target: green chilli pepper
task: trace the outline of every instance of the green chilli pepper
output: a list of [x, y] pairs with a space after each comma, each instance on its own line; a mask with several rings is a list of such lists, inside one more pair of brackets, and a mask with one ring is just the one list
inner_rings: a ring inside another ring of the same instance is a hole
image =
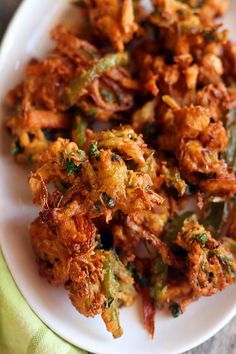
[[128, 62], [128, 54], [124, 52], [124, 53], [109, 54], [100, 59], [94, 64], [83, 74], [74, 78], [70, 84], [68, 88], [66, 88], [63, 94], [63, 98], [66, 104], [70, 107], [74, 105], [83, 93], [85, 88], [89, 85], [96, 79], [103, 75], [107, 70], [118, 67], [126, 65]]

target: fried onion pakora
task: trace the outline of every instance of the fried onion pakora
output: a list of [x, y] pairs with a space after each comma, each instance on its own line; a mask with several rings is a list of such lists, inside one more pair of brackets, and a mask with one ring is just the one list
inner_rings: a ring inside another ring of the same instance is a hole
[[[49, 150], [42, 155], [35, 172], [30, 177], [30, 185], [34, 198], [35, 203], [42, 205], [47, 214], [51, 207], [56, 208], [55, 214], [59, 216], [61, 208], [67, 207], [67, 216], [79, 212], [90, 215], [92, 218], [104, 215], [108, 221], [118, 209], [127, 215], [130, 211], [136, 211], [151, 208], [155, 203], [160, 204], [164, 200], [153, 189], [153, 172], [150, 168], [150, 158], [155, 162], [152, 150], [148, 149], [142, 138], [129, 127], [124, 126], [119, 129], [94, 133], [89, 131], [88, 136], [84, 150], [80, 150], [76, 144], [59, 138], [56, 142], [52, 143]], [[53, 193], [49, 194], [46, 185], [53, 182], [56, 188]], [[72, 207], [68, 208], [70, 202]]]
[[41, 211], [30, 227], [31, 242], [40, 274], [53, 286], [64, 286], [72, 303], [81, 314], [87, 317], [101, 316], [109, 332], [117, 339], [123, 332], [119, 319], [119, 307], [131, 305], [139, 293], [142, 299], [143, 321], [149, 333], [154, 336], [156, 310], [168, 309], [175, 318], [183, 313], [187, 305], [203, 296], [210, 296], [236, 283], [236, 223], [235, 219], [236, 169], [236, 45], [229, 40], [228, 31], [223, 28], [218, 19], [225, 14], [229, 5], [229, 0], [152, 0], [153, 10], [149, 13], [143, 9], [139, 0], [86, 0], [74, 3], [83, 14], [78, 25], [71, 28], [61, 25], [52, 30], [51, 36], [55, 44], [54, 48], [43, 60], [32, 59], [27, 65], [24, 81], [8, 93], [6, 102], [10, 114], [5, 124], [12, 137], [12, 152], [17, 163], [30, 163], [32, 168], [29, 182], [34, 204], [41, 206]]
[[[173, 312], [173, 306], [177, 304], [182, 312], [188, 301], [192, 301], [194, 299], [190, 285], [184, 274], [174, 272], [167, 264], [163, 262], [161, 258], [157, 258], [151, 263], [150, 288], [150, 294], [151, 298], [155, 301], [157, 307], [161, 309], [167, 307]], [[178, 317], [176, 313], [174, 317]]]
[[[33, 247], [39, 267], [40, 275], [44, 277], [54, 286], [64, 285], [69, 292], [69, 296], [73, 304], [79, 312], [88, 317], [94, 316], [102, 313], [102, 317], [107, 327], [107, 330], [111, 332], [115, 338], [122, 335], [122, 329], [119, 322], [119, 306], [130, 306], [135, 299], [135, 291], [132, 277], [123, 265], [117, 258], [113, 251], [98, 250], [94, 249], [95, 245], [90, 243], [86, 250], [82, 246], [81, 234], [83, 230], [86, 243], [90, 237], [89, 234], [91, 231], [88, 226], [81, 228], [81, 221], [76, 234], [66, 233], [60, 234], [57, 227], [52, 231], [49, 225], [38, 218], [32, 223], [30, 231]], [[76, 220], [85, 218], [77, 215]], [[96, 229], [93, 225], [93, 233], [96, 234]]]
[[59, 241], [58, 235], [53, 232], [46, 223], [43, 223], [41, 219], [37, 218], [30, 226], [30, 230], [31, 240], [33, 248], [39, 268], [40, 275], [47, 278], [48, 282], [54, 286], [62, 285], [68, 280], [69, 276], [69, 272], [71, 260], [72, 260], [70, 252], [60, 239]]
[[59, 26], [52, 31], [52, 37], [56, 43], [56, 47], [47, 58], [41, 61], [33, 60], [29, 63], [26, 69], [26, 77], [24, 81], [8, 94], [7, 104], [12, 115], [6, 122], [6, 126], [13, 136], [12, 150], [18, 163], [36, 162], [42, 152], [47, 149], [51, 142], [59, 136], [75, 138], [73, 126], [78, 124], [78, 117], [85, 117], [87, 122], [92, 119], [103, 121], [116, 118], [117, 113], [129, 110], [133, 105], [133, 95], [137, 88], [137, 84], [126, 69], [121, 67], [128, 64], [128, 53], [103, 54], [96, 47], [85, 40], [81, 39], [63, 26]]
[[70, 281], [65, 285], [69, 292], [69, 296], [72, 302], [79, 312], [88, 317], [92, 317], [97, 314], [101, 314], [108, 331], [112, 333], [114, 338], [120, 337], [123, 332], [119, 322], [119, 307], [123, 305], [128, 306], [133, 303], [135, 296], [135, 290], [133, 286], [133, 280], [129, 272], [117, 258], [113, 251], [95, 250], [92, 254], [81, 257], [75, 257], [71, 263], [70, 274]]
[[[148, 149], [141, 136], [136, 134], [129, 126], [110, 131], [93, 132], [89, 131], [84, 150], [80, 150], [76, 144], [60, 138], [55, 142], [51, 144], [49, 150], [43, 154], [37, 164], [35, 172], [31, 174], [29, 183], [34, 197], [34, 202], [43, 206], [38, 219], [31, 224], [31, 235], [33, 247], [39, 264], [41, 275], [47, 277], [48, 281], [53, 285], [65, 284], [72, 302], [81, 313], [87, 316], [101, 314], [108, 330], [112, 332], [114, 337], [119, 337], [122, 333], [118, 316], [118, 306], [131, 304], [135, 293], [131, 276], [120, 261], [109, 251], [96, 249], [100, 241], [99, 230], [95, 227], [96, 220], [103, 217], [108, 224], [117, 213], [122, 213], [126, 215], [136, 212], [146, 211], [154, 205], [161, 204], [164, 199], [153, 191], [153, 171], [149, 166], [151, 157], [155, 163], [152, 150]], [[51, 193], [47, 187], [51, 182], [54, 187]], [[165, 252], [169, 253], [164, 244]]]
[[[210, 296], [229, 285], [235, 284], [236, 280], [235, 274], [236, 266], [234, 241], [229, 238], [222, 239], [222, 241], [218, 241], [211, 236], [210, 232], [205, 229], [197, 220], [196, 214], [191, 217], [186, 218], [177, 236], [175, 243], [186, 251], [186, 269], [178, 270], [174, 270], [165, 262], [159, 257], [152, 262], [152, 266], [150, 282], [150, 295], [155, 301], [158, 307], [164, 307], [168, 306], [175, 318], [183, 311], [188, 303], [202, 296]], [[177, 309], [179, 313], [176, 313]]]
[[236, 279], [235, 275], [236, 267], [236, 261], [233, 255], [230, 251], [228, 247], [223, 244], [212, 237], [209, 231], [206, 230], [203, 226], [199, 224], [195, 216], [194, 216], [189, 219], [186, 219], [182, 228], [176, 239], [177, 244], [188, 252], [188, 266], [187, 275], [189, 279], [189, 283], [194, 293], [197, 297], [202, 296], [209, 296], [231, 284], [235, 284]]
[[169, 212], [167, 203], [160, 206], [155, 205], [150, 211], [140, 211], [131, 213], [126, 217], [122, 224], [115, 225], [113, 228], [113, 233], [114, 245], [123, 262], [123, 263], [134, 262], [137, 256], [137, 250], [142, 245], [148, 249], [148, 245], [152, 245], [152, 249], [156, 251], [167, 265], [171, 265], [176, 268], [181, 268], [182, 264], [180, 261], [160, 238], [160, 236], [169, 217]]
[[137, 32], [139, 28], [135, 20], [134, 6], [134, 2], [131, 0], [125, 0], [121, 1], [117, 0], [109, 0], [104, 2], [103, 0], [86, 0], [85, 4], [88, 10], [88, 13], [92, 28], [98, 36], [109, 40], [114, 48], [120, 52], [124, 50], [124, 45], [129, 42], [134, 36]]

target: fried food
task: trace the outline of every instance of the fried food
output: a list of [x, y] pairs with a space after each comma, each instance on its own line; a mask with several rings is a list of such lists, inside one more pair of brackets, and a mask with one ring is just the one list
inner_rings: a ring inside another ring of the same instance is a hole
[[69, 292], [69, 296], [73, 304], [79, 312], [88, 317], [94, 316], [98, 314], [101, 314], [108, 331], [112, 333], [114, 338], [120, 337], [123, 332], [119, 320], [119, 307], [123, 305], [128, 306], [133, 303], [135, 295], [135, 290], [133, 286], [133, 279], [121, 262], [117, 259], [113, 251], [95, 250], [93, 253], [84, 257], [75, 257], [72, 262], [70, 269], [70, 280], [66, 286]]
[[[51, 142], [59, 136], [65, 137], [70, 135], [74, 138], [73, 125], [77, 125], [78, 117], [84, 116], [104, 121], [116, 118], [116, 113], [128, 110], [133, 106], [133, 94], [137, 89], [137, 84], [131, 77], [128, 71], [121, 67], [128, 64], [128, 53], [118, 53], [103, 55], [96, 47], [85, 40], [81, 39], [63, 26], [59, 26], [52, 31], [52, 37], [56, 43], [56, 48], [47, 58], [41, 61], [33, 60], [29, 63], [26, 69], [26, 77], [24, 81], [9, 93], [7, 102], [9, 108], [12, 112], [12, 116], [7, 120], [6, 125], [13, 137], [12, 149], [17, 161], [21, 163], [36, 162], [42, 152], [48, 148]], [[72, 106], [76, 109], [74, 114], [68, 111]]]
[[85, 3], [87, 7], [90, 21], [94, 31], [98, 34], [99, 37], [109, 40], [114, 48], [118, 51], [122, 52], [124, 49], [124, 45], [130, 41], [138, 30], [138, 25], [135, 20], [134, 8], [134, 4], [132, 0], [123, 0], [125, 1], [113, 0], [104, 1], [100, 0], [86, 0]]
[[72, 259], [69, 251], [65, 245], [58, 239], [57, 235], [51, 230], [47, 224], [42, 222], [41, 218], [37, 218], [30, 226], [30, 230], [31, 240], [37, 263], [39, 267], [39, 272], [41, 276], [46, 277], [49, 283], [55, 286], [63, 285], [69, 278], [69, 274], [70, 264]]
[[[107, 221], [111, 218], [114, 213], [119, 210], [126, 214], [130, 212], [151, 208], [155, 203], [160, 204], [164, 200], [153, 189], [152, 171], [149, 167], [151, 158], [155, 162], [152, 150], [148, 149], [142, 138], [129, 127], [124, 127], [111, 131], [89, 132], [84, 150], [79, 150], [77, 144], [61, 138], [52, 143], [49, 150], [44, 153], [38, 163], [35, 171], [31, 176], [29, 181], [35, 203], [41, 204], [48, 215], [48, 209], [57, 207], [56, 214], [58, 215], [60, 207], [65, 207], [71, 204], [71, 209], [67, 207], [67, 215], [69, 216], [78, 211], [88, 214], [93, 218], [104, 215]], [[53, 182], [56, 188], [50, 195], [46, 185]]]
[[135, 252], [143, 243], [152, 245], [153, 249], [159, 254], [165, 263], [177, 268], [181, 267], [181, 263], [161, 239], [160, 236], [168, 219], [169, 215], [168, 205], [164, 204], [160, 206], [155, 205], [150, 211], [140, 211], [129, 214], [125, 219], [122, 224], [115, 225], [113, 228], [113, 233], [114, 245], [118, 252], [123, 262], [123, 263], [134, 262], [137, 256]]
[[229, 0], [152, 0], [153, 9], [150, 14], [142, 8], [140, 1], [122, 0], [85, 0], [75, 4], [82, 12], [78, 26], [70, 28], [60, 24], [50, 33], [55, 46], [42, 60], [32, 59], [27, 65], [24, 80], [7, 95], [6, 102], [9, 112], [5, 124], [12, 137], [12, 152], [17, 162], [24, 165], [30, 163], [32, 171], [28, 180], [34, 203], [42, 208], [30, 227], [31, 240], [40, 274], [53, 286], [64, 285], [75, 308], [86, 317], [101, 315], [108, 331], [117, 339], [123, 332], [119, 317], [119, 307], [132, 305], [137, 294], [141, 294], [144, 324], [150, 335], [154, 335], [156, 310], [168, 309], [175, 318], [184, 312], [188, 304], [204, 296], [210, 296], [236, 283], [236, 223], [235, 219], [236, 169], [236, 120], [234, 112], [236, 105], [236, 45], [230, 41], [228, 32], [219, 22], [218, 18], [224, 15], [228, 8]]
[[[148, 149], [141, 136], [136, 134], [129, 126], [110, 131], [93, 132], [88, 131], [84, 150], [80, 150], [77, 144], [61, 138], [54, 142], [37, 163], [36, 170], [31, 174], [29, 182], [35, 202], [43, 207], [39, 217], [32, 223], [30, 231], [34, 250], [38, 260], [41, 275], [47, 278], [52, 285], [60, 285], [64, 283], [69, 292], [69, 297], [76, 308], [87, 317], [101, 314], [107, 328], [116, 338], [122, 334], [122, 329], [119, 323], [118, 306], [132, 304], [134, 296], [133, 279], [124, 266], [112, 252], [96, 248], [101, 240], [95, 224], [97, 219], [103, 218], [108, 224], [119, 213], [126, 215], [137, 213], [145, 213], [154, 206], [162, 203], [164, 199], [154, 191], [153, 170], [149, 168], [151, 158], [155, 162], [152, 150]], [[164, 255], [170, 253], [163, 243]], [[53, 184], [54, 188], [52, 192], [48, 189], [48, 184]]]
[[210, 296], [220, 290], [222, 290], [227, 286], [231, 284], [235, 284], [236, 279], [235, 275], [236, 267], [236, 261], [233, 255], [230, 251], [230, 247], [226, 246], [212, 237], [209, 231], [206, 230], [203, 226], [199, 224], [195, 216], [194, 216], [189, 219], [186, 219], [180, 232], [177, 237], [176, 242], [179, 246], [188, 252], [188, 266], [187, 275], [191, 289], [196, 297], [203, 296]]

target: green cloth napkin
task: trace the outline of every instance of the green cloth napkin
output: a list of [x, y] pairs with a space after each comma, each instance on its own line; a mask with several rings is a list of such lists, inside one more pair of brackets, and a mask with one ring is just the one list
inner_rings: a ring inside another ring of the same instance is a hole
[[0, 354], [85, 354], [84, 351], [71, 345], [58, 336], [47, 327], [33, 312], [19, 291], [13, 279], [0, 250]]

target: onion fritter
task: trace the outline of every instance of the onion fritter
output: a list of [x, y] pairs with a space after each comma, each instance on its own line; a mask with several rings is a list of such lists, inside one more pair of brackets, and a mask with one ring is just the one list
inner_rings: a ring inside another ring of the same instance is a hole
[[177, 237], [176, 243], [188, 252], [188, 268], [187, 272], [190, 285], [194, 293], [197, 297], [202, 296], [209, 296], [223, 289], [230, 284], [235, 284], [236, 279], [235, 275], [236, 267], [236, 261], [233, 255], [228, 248], [212, 237], [209, 231], [206, 230], [203, 226], [198, 223], [197, 219], [194, 215], [192, 218], [186, 219], [182, 228]]
[[210, 296], [236, 283], [236, 223], [235, 219], [236, 165], [236, 45], [229, 40], [229, 34], [217, 20], [228, 10], [229, 0], [152, 0], [153, 10], [150, 14], [143, 9], [139, 0], [85, 0], [74, 3], [80, 10], [80, 23], [72, 28], [59, 25], [50, 34], [56, 46], [42, 60], [32, 59], [27, 66], [24, 80], [7, 95], [9, 116], [5, 124], [12, 137], [12, 152], [17, 163], [30, 163], [32, 167], [29, 183], [34, 203], [41, 206], [41, 211], [30, 227], [30, 236], [40, 274], [54, 286], [64, 285], [73, 304], [80, 313], [88, 317], [101, 315], [108, 331], [116, 338], [123, 334], [119, 319], [119, 307], [131, 305], [138, 291], [142, 298], [144, 324], [150, 334], [154, 334], [155, 309], [169, 309], [174, 317], [179, 316], [189, 303], [203, 296]]

